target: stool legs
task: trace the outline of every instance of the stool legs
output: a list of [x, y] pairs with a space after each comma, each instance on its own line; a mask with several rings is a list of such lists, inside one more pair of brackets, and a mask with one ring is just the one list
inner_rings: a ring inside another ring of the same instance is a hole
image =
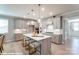
[[35, 40], [28, 38], [26, 40], [26, 37], [24, 41], [26, 42], [25, 45], [25, 50], [28, 50], [30, 56], [31, 55], [38, 54], [38, 52], [41, 56], [41, 43]]
[[[34, 54], [37, 52], [41, 55], [41, 44], [39, 44], [39, 46], [33, 45], [34, 47], [32, 47], [32, 49], [29, 48], [29, 55], [32, 55]], [[37, 42], [38, 44], [39, 42]], [[30, 44], [32, 44], [31, 42]], [[33, 51], [32, 53], [31, 51]], [[36, 41], [35, 41], [36, 42]], [[33, 43], [34, 43], [34, 42]], [[31, 53], [30, 53], [31, 52]]]
[[41, 54], [41, 43], [40, 45], [40, 56]]
[[2, 53], [1, 47], [0, 49], [0, 53]]

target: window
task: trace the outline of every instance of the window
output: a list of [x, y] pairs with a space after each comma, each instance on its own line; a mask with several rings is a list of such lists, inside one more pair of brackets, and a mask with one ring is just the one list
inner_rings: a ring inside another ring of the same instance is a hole
[[79, 31], [79, 26], [78, 28], [79, 24], [79, 23], [75, 22], [74, 24], [73, 22], [73, 30], [75, 31]]
[[0, 19], [0, 31], [1, 35], [3, 33], [8, 33], [8, 20], [6, 19]]
[[53, 25], [51, 24], [47, 26], [47, 32], [53, 32]]

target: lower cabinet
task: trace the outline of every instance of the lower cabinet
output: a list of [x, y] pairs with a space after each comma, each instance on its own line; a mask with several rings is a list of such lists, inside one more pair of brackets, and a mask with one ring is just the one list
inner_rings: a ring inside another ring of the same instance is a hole
[[62, 44], [62, 35], [53, 35], [53, 37], [52, 42], [58, 44]]

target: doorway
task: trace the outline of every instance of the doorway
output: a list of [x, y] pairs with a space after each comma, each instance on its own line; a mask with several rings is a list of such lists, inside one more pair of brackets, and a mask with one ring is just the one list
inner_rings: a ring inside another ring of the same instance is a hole
[[65, 47], [70, 51], [74, 53], [72, 54], [79, 54], [79, 19], [77, 18], [72, 18], [74, 19], [68, 18], [66, 18], [65, 21], [66, 21], [65, 24], [65, 29], [64, 27], [65, 31], [65, 35], [64, 33], [65, 37]]

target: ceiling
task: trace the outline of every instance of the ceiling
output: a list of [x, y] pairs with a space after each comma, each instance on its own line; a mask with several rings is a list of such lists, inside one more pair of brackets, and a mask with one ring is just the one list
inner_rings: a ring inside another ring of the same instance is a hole
[[36, 4], [0, 4], [0, 14], [14, 16], [21, 17], [35, 19], [44, 18], [49, 17], [53, 15], [62, 14], [69, 12], [74, 11], [79, 9], [79, 5], [77, 4], [42, 4], [39, 6]]

